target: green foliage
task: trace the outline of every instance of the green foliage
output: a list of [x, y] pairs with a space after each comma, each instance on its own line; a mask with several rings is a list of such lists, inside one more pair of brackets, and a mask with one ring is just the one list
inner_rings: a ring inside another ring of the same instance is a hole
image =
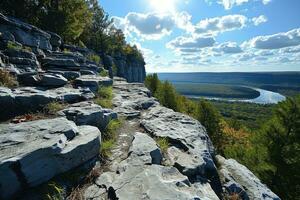
[[64, 109], [66, 106], [66, 104], [59, 102], [53, 101], [55, 102], [52, 102], [48, 104], [44, 107], [45, 112], [49, 114], [54, 115], [59, 111]]
[[10, 41], [7, 42], [7, 47], [8, 49], [21, 50], [23, 49], [22, 46], [17, 44], [17, 43]]
[[15, 77], [11, 75], [8, 71], [0, 69], [0, 86], [9, 87], [7, 88], [12, 88], [18, 86], [18, 83]]
[[98, 64], [100, 64], [101, 59], [100, 56], [99, 56], [95, 54], [89, 54], [87, 57], [87, 59], [94, 62]]
[[260, 140], [267, 150], [269, 159], [271, 164], [275, 167], [275, 172], [272, 178], [269, 182], [273, 190], [277, 192], [283, 199], [297, 199], [300, 195], [300, 175], [299, 171], [300, 167], [300, 96], [293, 98], [289, 98], [285, 101], [278, 104], [277, 108], [275, 109], [273, 117], [265, 126], [261, 131]]
[[115, 141], [111, 139], [110, 140], [106, 140], [101, 143], [100, 154], [101, 157], [105, 159], [109, 158], [111, 155], [111, 151], [114, 146], [115, 146]]
[[157, 74], [154, 73], [154, 74], [147, 75], [145, 79], [145, 86], [150, 90], [152, 94], [155, 94], [157, 90], [160, 83], [160, 79], [159, 81]]
[[157, 138], [156, 141], [157, 144], [160, 148], [162, 152], [166, 154], [167, 152], [167, 150], [170, 146], [170, 144], [167, 138]]
[[99, 74], [100, 76], [105, 77], [109, 76], [109, 74], [107, 70], [102, 70]]
[[177, 111], [178, 107], [177, 105], [176, 98], [178, 94], [176, 93], [175, 89], [172, 85], [172, 84], [167, 81], [166, 81], [161, 84], [159, 84], [156, 93], [155, 91], [155, 96], [163, 106], [165, 106], [174, 110]]
[[112, 102], [113, 96], [113, 91], [111, 86], [109, 87], [100, 87], [97, 94], [97, 98], [93, 101], [97, 104], [105, 108], [112, 108], [113, 106]]
[[47, 200], [62, 200], [64, 199], [63, 194], [64, 190], [63, 189], [59, 184], [55, 182], [52, 182], [48, 184], [48, 192], [46, 196]]
[[111, 151], [112, 149], [115, 145], [117, 138], [117, 132], [120, 128], [122, 126], [123, 122], [121, 119], [115, 119], [110, 121], [102, 135], [102, 140], [103, 140], [101, 144], [100, 153], [101, 157], [105, 159], [109, 157], [111, 155]]
[[196, 119], [201, 122], [201, 123], [206, 129], [212, 141], [216, 148], [220, 151], [220, 146], [222, 143], [222, 132], [221, 121], [221, 117], [219, 113], [215, 107], [210, 103], [207, 101], [203, 99], [202, 99], [197, 103]]

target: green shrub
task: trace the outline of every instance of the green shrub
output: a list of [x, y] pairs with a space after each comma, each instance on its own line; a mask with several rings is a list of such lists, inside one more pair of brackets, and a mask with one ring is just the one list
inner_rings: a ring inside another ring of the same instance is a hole
[[89, 54], [87, 57], [87, 59], [94, 62], [98, 64], [100, 64], [101, 59], [100, 56], [99, 56], [95, 54]]
[[14, 42], [10, 41], [8, 41], [7, 46], [8, 49], [21, 50], [23, 49], [22, 46]]
[[109, 76], [109, 74], [107, 70], [102, 70], [99, 74], [100, 76], [105, 77]]
[[59, 111], [64, 109], [66, 106], [66, 104], [59, 102], [53, 101], [55, 102], [52, 102], [48, 104], [44, 107], [44, 111], [49, 114], [54, 115]]
[[48, 191], [47, 196], [46, 196], [48, 200], [63, 200], [64, 198], [63, 196], [64, 190], [59, 184], [55, 182], [52, 182], [48, 184]]
[[100, 87], [98, 91], [98, 96], [102, 98], [108, 99], [112, 99], [113, 97], [113, 91], [111, 86], [107, 87]]
[[100, 156], [105, 159], [111, 156], [111, 151], [112, 149], [115, 145], [115, 140], [111, 139], [109, 140], [103, 141], [101, 144], [100, 152]]
[[111, 86], [109, 87], [102, 87], [98, 90], [97, 97], [97, 98], [93, 101], [97, 104], [105, 108], [112, 108], [113, 106], [112, 101], [113, 95], [113, 91]]
[[14, 76], [11, 75], [8, 71], [0, 69], [0, 86], [2, 86], [10, 88], [17, 86], [18, 86], [18, 83], [14, 77]]
[[105, 159], [106, 158], [107, 158], [111, 155], [111, 151], [112, 149], [115, 145], [117, 138], [117, 132], [123, 124], [123, 120], [119, 119], [113, 119], [115, 120], [111, 120], [103, 132], [102, 136], [102, 140], [103, 140], [101, 145], [100, 152], [101, 157]]
[[167, 150], [170, 146], [170, 144], [167, 138], [157, 138], [156, 141], [157, 145], [160, 147], [161, 151], [165, 154], [167, 153]]

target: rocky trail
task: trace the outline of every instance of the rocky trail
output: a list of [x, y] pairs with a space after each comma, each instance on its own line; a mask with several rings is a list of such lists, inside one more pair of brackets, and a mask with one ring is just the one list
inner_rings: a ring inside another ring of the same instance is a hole
[[[242, 199], [279, 199], [276, 194], [269, 190], [253, 173], [233, 159], [226, 159], [215, 154], [214, 148], [204, 127], [195, 119], [162, 106], [142, 83], [145, 78], [145, 63], [129, 61], [123, 55], [107, 56], [100, 64], [87, 59], [88, 55], [96, 53], [90, 50], [62, 43], [61, 37], [54, 33], [45, 32], [33, 26], [12, 18], [0, 14], [0, 70], [7, 72], [15, 77], [19, 85], [14, 87], [0, 86], [0, 199], [43, 199], [49, 191], [43, 191], [44, 185], [52, 185], [57, 195], [49, 199], [124, 200], [167, 200], [171, 199], [194, 200], [208, 200], [233, 198], [237, 195]], [[121, 127], [117, 132], [117, 141], [108, 160], [104, 163], [99, 153], [102, 143], [102, 135], [110, 121], [116, 119], [124, 119]], [[98, 89], [113, 86], [113, 109], [107, 109], [97, 104]], [[48, 105], [52, 102], [65, 105], [50, 116], [36, 117]], [[19, 48], [7, 48], [9, 42], [14, 43]], [[161, 149], [159, 140], [167, 141], [165, 147]], [[115, 64], [118, 73], [114, 74], [112, 68]], [[99, 76], [103, 71], [110, 76]], [[21, 119], [16, 117], [22, 115]]]

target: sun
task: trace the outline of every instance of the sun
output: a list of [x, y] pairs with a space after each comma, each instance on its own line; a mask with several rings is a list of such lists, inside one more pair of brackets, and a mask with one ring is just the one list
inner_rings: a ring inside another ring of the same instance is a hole
[[174, 13], [176, 11], [176, 7], [175, 5], [177, 0], [149, 0], [150, 2], [151, 7], [153, 8], [155, 12], [162, 13]]

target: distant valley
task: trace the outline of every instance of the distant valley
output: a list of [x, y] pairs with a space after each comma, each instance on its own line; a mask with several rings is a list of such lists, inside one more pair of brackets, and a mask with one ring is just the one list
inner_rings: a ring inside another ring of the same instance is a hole
[[267, 72], [235, 73], [231, 73], [159, 73], [160, 80], [168, 80], [173, 84], [178, 92], [190, 98], [199, 98], [203, 97], [211, 99], [227, 100], [232, 101], [241, 101], [264, 104], [267, 103], [277, 103], [285, 99], [285, 96], [293, 96], [300, 92], [300, 72]]

